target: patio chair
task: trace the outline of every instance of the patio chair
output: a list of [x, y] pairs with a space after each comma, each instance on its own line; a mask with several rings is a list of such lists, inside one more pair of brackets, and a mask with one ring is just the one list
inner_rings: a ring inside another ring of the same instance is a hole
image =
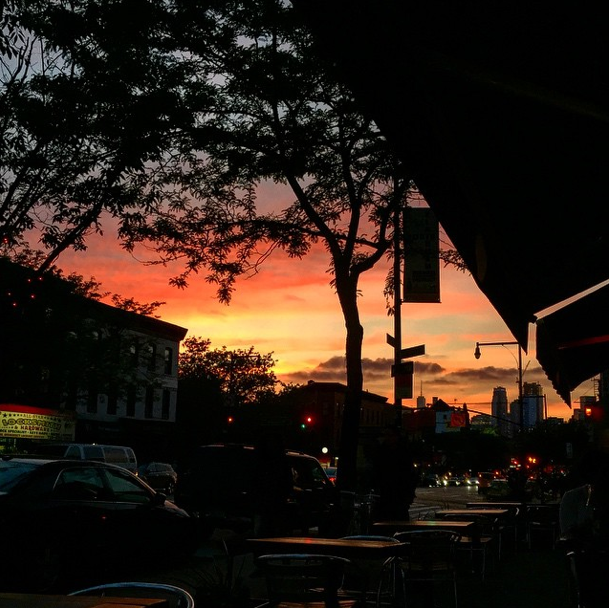
[[104, 584], [83, 589], [69, 593], [70, 596], [120, 597], [137, 597], [167, 599], [170, 608], [194, 608], [195, 604], [194, 599], [188, 591], [180, 587], [168, 584], [144, 582], [118, 582]]
[[501, 533], [498, 522], [496, 518], [478, 514], [464, 515], [450, 515], [450, 519], [461, 521], [471, 521], [475, 522], [475, 527], [474, 532], [470, 535], [461, 535], [457, 547], [458, 552], [465, 552], [469, 554], [469, 560], [473, 570], [479, 572], [481, 579], [484, 580], [486, 576], [488, 557], [489, 552], [493, 557], [494, 564], [500, 559], [501, 553]]
[[518, 551], [518, 545], [520, 526], [522, 516], [521, 507], [514, 504], [500, 503], [481, 503], [473, 502], [466, 505], [467, 509], [481, 509], [506, 508], [510, 513], [504, 518], [497, 520], [497, 528], [501, 535], [501, 539], [502, 547], [504, 537], [510, 536], [510, 546], [514, 551]]
[[441, 586], [451, 590], [455, 608], [458, 606], [457, 580], [455, 557], [456, 549], [460, 539], [460, 534], [447, 530], [414, 530], [395, 533], [394, 537], [401, 542], [406, 543], [404, 550], [397, 558], [396, 563], [403, 575], [405, 603], [407, 607], [409, 602], [409, 594], [414, 594], [418, 587], [425, 596], [430, 606], [434, 606], [434, 600]]
[[[395, 566], [396, 557], [389, 557], [383, 561], [366, 559], [351, 560], [356, 565], [355, 569], [347, 567], [345, 574], [344, 589], [361, 589], [362, 600], [365, 605], [372, 603], [378, 608], [384, 603], [393, 604], [396, 597], [398, 571]], [[399, 540], [392, 536], [374, 535], [365, 535], [353, 535], [341, 537], [345, 539], [366, 540], [381, 540], [399, 544]]]
[[354, 608], [361, 605], [358, 598], [343, 594], [342, 588], [345, 569], [353, 564], [349, 560], [338, 556], [311, 554], [269, 554], [256, 557], [255, 564], [265, 576], [269, 601], [258, 607], [279, 608]]
[[532, 550], [534, 537], [551, 544], [552, 548], [556, 548], [556, 542], [559, 536], [559, 512], [557, 504], [527, 504], [525, 516], [526, 524], [526, 536], [528, 548]]

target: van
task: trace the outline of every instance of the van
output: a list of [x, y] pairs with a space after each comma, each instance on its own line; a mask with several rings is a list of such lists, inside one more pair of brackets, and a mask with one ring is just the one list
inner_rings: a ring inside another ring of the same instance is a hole
[[35, 447], [32, 451], [38, 455], [45, 456], [52, 458], [99, 461], [120, 466], [137, 475], [138, 470], [136, 457], [132, 448], [123, 446], [96, 444], [62, 443], [56, 443], [52, 444], [42, 444]]
[[[209, 538], [215, 529], [228, 529], [240, 534], [253, 530], [256, 513], [252, 501], [256, 479], [256, 458], [254, 447], [240, 444], [215, 444], [201, 446], [180, 466], [174, 495], [176, 504], [197, 518], [202, 538]], [[306, 535], [311, 528], [318, 528], [320, 535], [329, 534], [336, 530], [336, 519], [340, 505], [338, 489], [329, 478], [317, 459], [301, 452], [286, 450], [286, 455], [298, 488], [288, 499], [286, 514], [286, 527], [297, 530]]]

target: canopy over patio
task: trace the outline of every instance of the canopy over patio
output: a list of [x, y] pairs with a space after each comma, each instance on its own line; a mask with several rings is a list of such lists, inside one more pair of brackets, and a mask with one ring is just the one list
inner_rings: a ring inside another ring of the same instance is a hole
[[570, 405], [570, 392], [582, 382], [609, 368], [609, 287], [538, 321], [540, 313], [609, 279], [609, 234], [606, 211], [609, 173], [607, 137], [608, 115], [607, 25], [603, 3], [582, 1], [494, 3], [483, 0], [444, 1], [438, 0], [292, 0], [315, 33], [326, 56], [337, 65], [338, 72], [396, 150], [482, 290], [524, 350], [528, 349], [529, 324], [537, 322], [537, 358], [560, 396]]

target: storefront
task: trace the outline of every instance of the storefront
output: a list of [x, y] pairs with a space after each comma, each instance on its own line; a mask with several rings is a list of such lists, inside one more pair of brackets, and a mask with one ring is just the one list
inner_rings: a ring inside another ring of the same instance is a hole
[[75, 414], [71, 412], [65, 412], [53, 409], [14, 404], [0, 404], [0, 454], [4, 451], [11, 451], [33, 440], [60, 441], [73, 441], [75, 433]]

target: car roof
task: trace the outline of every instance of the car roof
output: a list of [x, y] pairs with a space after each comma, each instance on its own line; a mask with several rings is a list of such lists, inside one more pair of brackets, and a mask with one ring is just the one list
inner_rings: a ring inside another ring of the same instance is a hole
[[39, 466], [49, 465], [64, 466], [68, 464], [72, 466], [86, 467], [108, 468], [130, 472], [123, 467], [110, 463], [93, 460], [70, 459], [60, 458], [38, 457], [34, 455], [20, 456], [12, 456], [2, 455], [0, 459], [3, 462], [14, 462], [26, 464], [41, 465]]
[[57, 459], [45, 457], [27, 456], [21, 456], [3, 455], [0, 457], [0, 461], [5, 462], [13, 462], [29, 464], [38, 464], [42, 465], [51, 462], [55, 462], [59, 460]]
[[[214, 444], [202, 445], [197, 449], [220, 449], [218, 448], [226, 449], [254, 451], [255, 447], [251, 445], [244, 444], [230, 443], [224, 444]], [[313, 460], [317, 460], [314, 456], [310, 455], [303, 452], [292, 449], [286, 448], [285, 452], [289, 456], [308, 458]]]

